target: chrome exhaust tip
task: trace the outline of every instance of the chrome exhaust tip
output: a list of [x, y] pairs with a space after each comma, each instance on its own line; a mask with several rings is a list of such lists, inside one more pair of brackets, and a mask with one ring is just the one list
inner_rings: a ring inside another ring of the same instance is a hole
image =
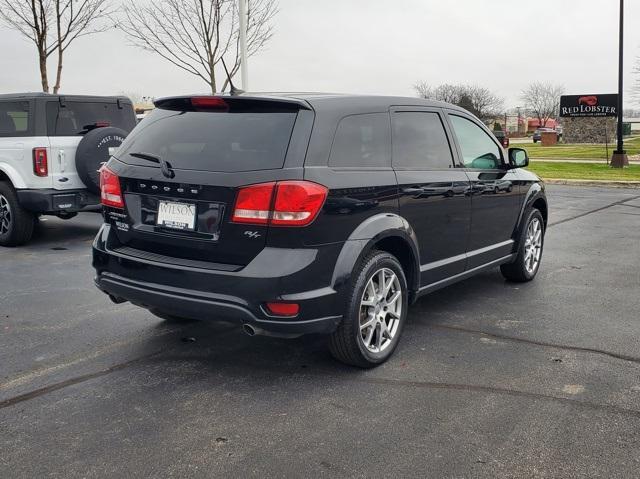
[[244, 332], [248, 335], [250, 336], [254, 336], [258, 333], [257, 332], [254, 327], [249, 324], [244, 324], [243, 327]]
[[114, 303], [117, 304], [121, 304], [127, 301], [123, 298], [117, 297], [111, 294], [108, 294], [109, 299]]

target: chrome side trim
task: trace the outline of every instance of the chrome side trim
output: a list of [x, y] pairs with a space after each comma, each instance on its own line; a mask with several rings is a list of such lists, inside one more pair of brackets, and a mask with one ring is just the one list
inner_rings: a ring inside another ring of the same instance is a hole
[[499, 265], [513, 261], [518, 254], [514, 253], [498, 259], [471, 269], [428, 285], [421, 287], [418, 292], [421, 295], [440, 289], [456, 282], [469, 278], [479, 272], [490, 269]]
[[507, 246], [515, 244], [513, 239], [509, 239], [509, 240], [475, 250], [448, 258], [430, 263], [425, 264], [420, 266], [420, 271], [423, 272], [438, 268], [482, 254]]

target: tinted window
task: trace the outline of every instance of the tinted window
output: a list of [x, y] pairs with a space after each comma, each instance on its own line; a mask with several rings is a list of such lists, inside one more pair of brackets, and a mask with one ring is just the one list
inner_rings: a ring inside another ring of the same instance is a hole
[[387, 113], [376, 113], [374, 114], [352, 115], [342, 119], [337, 128], [329, 161], [329, 165], [333, 167], [390, 167], [390, 134], [389, 117]]
[[28, 101], [19, 101], [15, 102], [0, 102], [0, 137], [4, 137], [25, 136], [29, 134], [31, 118]]
[[500, 167], [502, 163], [500, 147], [496, 144], [486, 132], [473, 122], [465, 118], [455, 115], [449, 115], [462, 152], [464, 165], [469, 168], [490, 169], [494, 169]]
[[393, 114], [393, 167], [411, 169], [431, 169], [450, 168], [453, 164], [453, 158], [441, 118], [437, 113], [427, 112], [398, 112]]
[[148, 166], [150, 163], [127, 155], [130, 153], [141, 152], [161, 157], [170, 162], [173, 167], [180, 169], [231, 172], [282, 168], [297, 114], [295, 111], [272, 112], [182, 112], [157, 109], [150, 113], [132, 134], [128, 136], [120, 149], [119, 157], [128, 163]]
[[130, 104], [123, 103], [123, 107], [119, 108], [116, 103], [66, 101], [62, 107], [58, 102], [48, 102], [47, 107], [47, 124], [49, 136], [74, 136], [84, 134], [99, 125], [108, 125], [129, 132], [133, 129], [136, 123], [135, 115]]

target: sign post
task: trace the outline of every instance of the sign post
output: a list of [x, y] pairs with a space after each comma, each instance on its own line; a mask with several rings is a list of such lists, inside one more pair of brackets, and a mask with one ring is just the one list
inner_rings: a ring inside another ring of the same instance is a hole
[[241, 79], [242, 89], [247, 92], [248, 89], [248, 76], [247, 53], [247, 4], [247, 0], [238, 0], [239, 30], [239, 45], [240, 53]]
[[617, 132], [617, 147], [612, 156], [610, 166], [616, 168], [622, 168], [629, 165], [628, 159], [625, 149], [624, 151], [623, 134], [623, 44], [624, 37], [623, 33], [624, 29], [624, 0], [620, 0], [619, 23], [619, 60], [618, 81]]

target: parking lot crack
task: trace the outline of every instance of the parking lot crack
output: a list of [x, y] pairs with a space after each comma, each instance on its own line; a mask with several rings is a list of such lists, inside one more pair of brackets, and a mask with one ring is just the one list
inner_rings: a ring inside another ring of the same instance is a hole
[[585, 212], [574, 216], [553, 222], [549, 223], [548, 227], [552, 227], [590, 215], [610, 208], [616, 206], [623, 205], [628, 202], [640, 199], [640, 195], [635, 195], [637, 196], [630, 197], [623, 200], [620, 200], [596, 209]]
[[116, 372], [138, 363], [156, 356], [163, 352], [163, 350], [159, 350], [152, 353], [133, 359], [129, 361], [117, 364], [101, 370], [72, 378], [59, 382], [16, 396], [0, 401], [0, 410], [28, 400], [36, 398], [61, 389]]
[[616, 359], [630, 362], [640, 364], [640, 357], [636, 357], [617, 353], [600, 349], [594, 348], [566, 345], [510, 336], [457, 326], [438, 324], [433, 324], [429, 327], [440, 329], [456, 331], [480, 335], [497, 339], [516, 342], [545, 347], [572, 351], [604, 355]]
[[505, 395], [524, 398], [555, 401], [573, 406], [577, 406], [595, 410], [605, 411], [640, 418], [640, 411], [607, 404], [603, 404], [577, 400], [559, 396], [497, 387], [491, 386], [421, 381], [416, 381], [382, 378], [363, 378], [356, 380], [359, 382], [378, 385], [396, 386], [418, 388], [452, 390]]

